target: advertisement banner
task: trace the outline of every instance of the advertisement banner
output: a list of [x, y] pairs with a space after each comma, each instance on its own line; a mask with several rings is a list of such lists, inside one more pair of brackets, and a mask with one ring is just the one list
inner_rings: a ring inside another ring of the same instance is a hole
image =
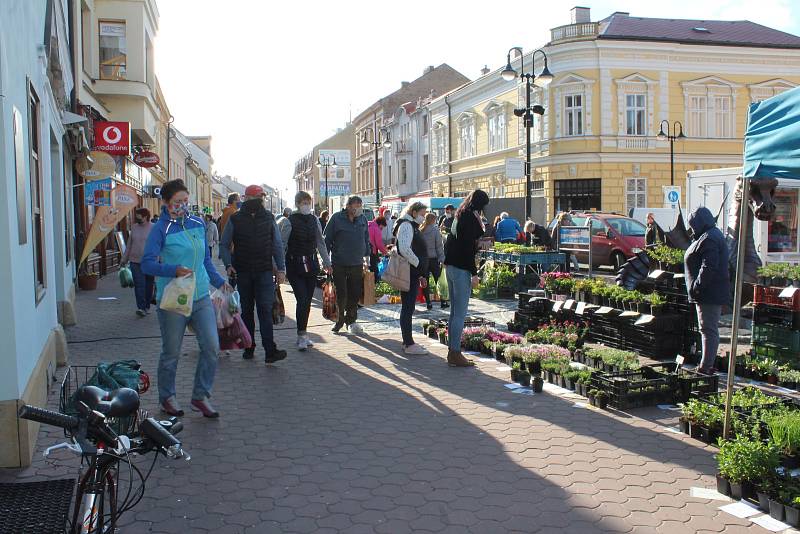
[[559, 240], [560, 248], [567, 250], [577, 249], [575, 248], [579, 246], [581, 250], [587, 250], [590, 243], [590, 227], [559, 227]]
[[128, 156], [130, 153], [130, 122], [125, 122], [94, 121], [94, 136], [95, 150], [101, 151], [110, 154]]
[[79, 264], [83, 262], [95, 248], [137, 204], [137, 196], [136, 191], [133, 187], [123, 184], [118, 184], [111, 193], [112, 205], [99, 207], [94, 216], [94, 220], [88, 234]]
[[99, 180], [91, 181], [84, 183], [84, 189], [85, 205], [90, 206], [111, 206], [112, 178], [106, 178]]
[[[350, 195], [351, 190], [351, 186], [349, 182], [335, 182], [328, 180], [328, 192], [327, 196], [331, 197], [336, 196], [345, 196]], [[326, 196], [326, 188], [324, 180], [320, 185], [320, 194], [322, 197]]]

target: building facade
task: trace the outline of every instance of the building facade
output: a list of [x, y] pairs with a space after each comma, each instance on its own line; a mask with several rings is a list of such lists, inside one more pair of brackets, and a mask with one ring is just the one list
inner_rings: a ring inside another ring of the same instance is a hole
[[384, 164], [384, 145], [378, 146], [377, 151], [372, 143], [363, 144], [363, 141], [382, 141], [381, 132], [385, 130], [390, 119], [400, 106], [406, 103], [443, 94], [468, 82], [470, 80], [448, 65], [443, 63], [437, 67], [429, 66], [424, 69], [422, 76], [411, 82], [402, 82], [400, 89], [380, 99], [363, 111], [353, 120], [356, 149], [354, 163], [353, 191], [370, 204], [375, 204], [376, 185], [383, 182], [381, 172], [388, 171], [388, 164]]
[[[317, 210], [329, 209], [328, 199], [333, 197], [350, 195], [353, 191], [352, 186], [352, 179], [354, 167], [353, 155], [356, 149], [353, 123], [349, 123], [343, 128], [339, 128], [335, 134], [320, 143], [295, 163], [294, 178], [297, 190], [307, 191], [311, 195]], [[291, 206], [292, 199], [288, 199]]]
[[[535, 89], [532, 101], [545, 107], [545, 115], [535, 117], [532, 133], [534, 219], [541, 222], [563, 209], [595, 209], [624, 212], [634, 207], [663, 207], [664, 186], [685, 184], [687, 170], [741, 165], [742, 143], [748, 104], [796, 86], [800, 81], [800, 38], [745, 21], [729, 22], [638, 18], [620, 12], [593, 23], [587, 8], [574, 8], [571, 23], [551, 30], [551, 41], [544, 47], [554, 79], [548, 87]], [[525, 133], [520, 120], [513, 117], [513, 108], [524, 104], [524, 85], [498, 81], [498, 70], [431, 103], [432, 169], [435, 193], [439, 196], [463, 195], [479, 186], [497, 197], [524, 196], [524, 179], [508, 179], [499, 160], [488, 157], [495, 151], [507, 157], [525, 157]], [[686, 138], [674, 143], [674, 167], [671, 173], [669, 141], [657, 139], [662, 120], [681, 123]], [[542, 72], [542, 55], [536, 54], [534, 72]], [[531, 53], [524, 55], [526, 72], [531, 69]], [[505, 139], [506, 147], [495, 145], [491, 138]], [[445, 150], [436, 151], [444, 139]], [[512, 65], [519, 71], [519, 58]]]
[[13, 467], [28, 465], [32, 457], [39, 425], [15, 417], [19, 403], [45, 405], [57, 364], [62, 365], [67, 361], [67, 344], [61, 324], [73, 324], [75, 319], [72, 307], [75, 293], [75, 229], [72, 211], [73, 169], [74, 158], [89, 151], [81, 129], [86, 120], [72, 112], [75, 85], [67, 2], [58, 0], [0, 2], [0, 166], [0, 183], [3, 187], [0, 232], [0, 281], [5, 289], [0, 307], [3, 341], [0, 357], [0, 424], [0, 466]]

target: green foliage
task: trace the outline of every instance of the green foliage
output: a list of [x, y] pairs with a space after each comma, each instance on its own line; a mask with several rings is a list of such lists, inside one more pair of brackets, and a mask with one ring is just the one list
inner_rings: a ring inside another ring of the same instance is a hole
[[779, 464], [779, 458], [777, 452], [773, 446], [759, 441], [753, 441], [745, 437], [739, 436], [730, 441], [720, 441], [720, 448], [717, 458], [719, 471], [722, 476], [732, 483], [739, 483], [747, 481], [758, 482], [774, 475], [776, 469]]
[[496, 252], [516, 254], [527, 254], [543, 252], [547, 249], [542, 246], [527, 246], [510, 243], [495, 243], [494, 247], [493, 247]]
[[647, 253], [650, 258], [656, 261], [671, 265], [679, 265], [683, 264], [684, 254], [683, 250], [670, 247], [662, 244], [652, 248], [647, 248]]
[[784, 382], [795, 383], [800, 383], [800, 371], [796, 370], [784, 369], [779, 371], [778, 376], [780, 381]]
[[484, 298], [488, 296], [493, 295], [497, 288], [511, 288], [515, 287], [516, 281], [516, 274], [510, 266], [501, 264], [496, 264], [488, 263], [484, 271], [482, 279], [477, 288], [473, 289], [473, 296], [480, 298]]
[[770, 417], [766, 421], [769, 429], [771, 442], [783, 452], [788, 455], [796, 455], [800, 449], [800, 413], [792, 412], [782, 414]]
[[605, 347], [595, 347], [586, 349], [585, 356], [596, 359], [598, 358], [602, 360], [605, 365], [613, 365], [624, 370], [634, 370], [640, 367], [638, 357], [635, 353], [627, 351]]
[[718, 428], [722, 426], [724, 418], [724, 410], [719, 406], [700, 401], [695, 399], [691, 399], [682, 406], [683, 417], [693, 424], [697, 424], [709, 428]]
[[772, 263], [758, 268], [757, 274], [760, 276], [772, 278], [786, 278], [792, 280], [800, 279], [800, 266], [794, 266], [787, 263]]
[[395, 289], [387, 283], [382, 281], [377, 283], [375, 289], [376, 297], [380, 298], [384, 295], [392, 295], [399, 296], [400, 294], [399, 290]]

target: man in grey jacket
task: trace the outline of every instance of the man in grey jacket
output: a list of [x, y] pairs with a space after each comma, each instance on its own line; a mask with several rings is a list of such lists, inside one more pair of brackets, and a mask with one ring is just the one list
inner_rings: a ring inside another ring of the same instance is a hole
[[332, 215], [324, 231], [325, 244], [331, 255], [333, 280], [337, 295], [338, 319], [331, 331], [338, 333], [344, 325], [349, 333], [358, 334], [363, 332], [360, 326], [356, 325], [358, 304], [363, 292], [363, 274], [369, 263], [370, 246], [367, 221], [363, 214], [363, 202], [359, 196], [350, 196], [344, 209]]

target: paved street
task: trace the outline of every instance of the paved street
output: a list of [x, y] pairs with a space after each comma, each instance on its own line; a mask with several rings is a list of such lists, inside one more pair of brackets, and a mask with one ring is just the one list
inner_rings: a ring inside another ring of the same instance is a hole
[[[258, 354], [255, 361], [243, 361], [238, 352], [221, 356], [213, 400], [222, 415], [219, 420], [206, 420], [187, 410], [196, 354], [195, 339], [187, 338], [178, 381], [179, 398], [187, 411], [182, 439], [193, 457], [190, 463], [160, 459], [141, 503], [123, 518], [122, 533], [155, 532], [274, 533], [530, 532], [767, 532], [747, 521], [717, 510], [723, 503], [690, 497], [690, 487], [714, 488], [714, 450], [666, 428], [675, 424], [675, 412], [654, 409], [636, 411], [637, 416], [576, 406], [580, 398], [556, 388], [535, 396], [516, 394], [505, 388], [507, 373], [494, 361], [479, 361], [476, 369], [451, 369], [444, 363], [445, 347], [431, 344], [433, 355], [409, 358], [400, 355], [399, 332], [393, 319], [400, 307], [379, 306], [361, 315], [370, 319], [363, 338], [334, 336], [315, 304], [310, 329], [317, 348], [304, 354], [291, 349], [295, 331], [289, 318], [278, 333], [279, 345], [290, 349], [288, 360], [266, 367]], [[98, 291], [78, 293], [79, 326], [68, 330], [72, 363], [87, 365], [102, 359], [137, 358], [154, 374], [160, 343], [156, 317], [135, 318], [132, 290], [121, 290], [114, 275], [101, 281]], [[45, 464], [39, 451], [32, 468], [0, 472], [0, 480], [30, 480], [74, 474], [78, 461], [62, 451], [55, 465]], [[39, 438], [39, 450], [62, 439], [60, 431], [43, 428]], [[486, 311], [500, 322], [503, 309], [475, 304], [475, 312]], [[141, 398], [145, 407], [157, 410], [157, 394], [152, 390]], [[287, 311], [294, 316], [291, 293], [287, 291]]]

